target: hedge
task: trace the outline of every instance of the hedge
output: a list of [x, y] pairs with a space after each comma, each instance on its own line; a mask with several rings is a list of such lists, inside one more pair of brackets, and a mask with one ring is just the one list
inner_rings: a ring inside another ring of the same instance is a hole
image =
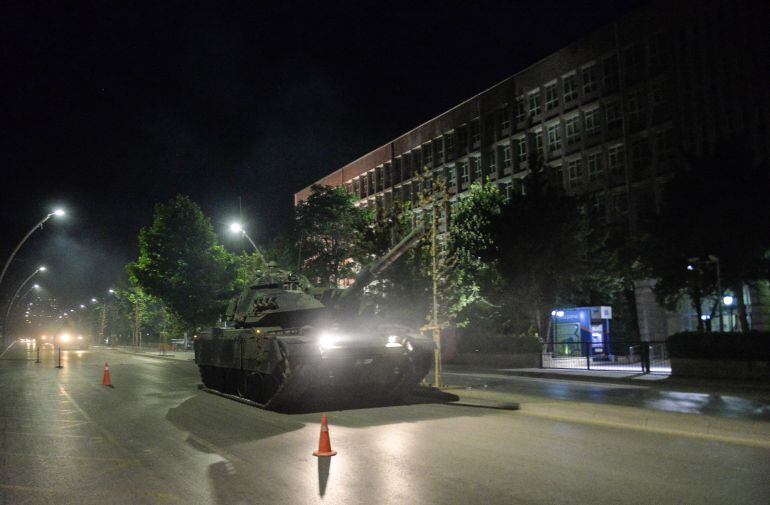
[[683, 358], [717, 360], [764, 361], [770, 361], [770, 332], [751, 331], [746, 333], [714, 332], [707, 333], [691, 332], [683, 332], [674, 334], [668, 337], [666, 342], [670, 358]]

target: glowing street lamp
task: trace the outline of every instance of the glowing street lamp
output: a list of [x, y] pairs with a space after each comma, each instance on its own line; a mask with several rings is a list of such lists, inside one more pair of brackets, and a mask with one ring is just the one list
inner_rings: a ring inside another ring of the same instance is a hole
[[54, 211], [48, 214], [41, 220], [31, 228], [28, 232], [16, 246], [7, 260], [0, 275], [0, 286], [13, 259], [18, 251], [26, 241], [37, 229], [42, 228], [43, 224], [48, 221], [51, 217], [55, 216], [60, 217], [65, 215], [65, 211], [61, 209], [55, 209]]
[[246, 238], [257, 252], [260, 252], [258, 248], [250, 236], [246, 232], [241, 223], [233, 222], [235, 223], [230, 224], [229, 228], [231, 232], [238, 234], [239, 233], [244, 238]]
[[35, 276], [40, 272], [46, 271], [46, 266], [39, 266], [36, 270], [25, 279], [19, 286], [8, 304], [7, 310], [4, 317], [3, 322], [4, 333], [7, 333], [7, 328], [8, 318], [11, 310], [14, 304], [19, 297], [19, 294], [25, 285]]

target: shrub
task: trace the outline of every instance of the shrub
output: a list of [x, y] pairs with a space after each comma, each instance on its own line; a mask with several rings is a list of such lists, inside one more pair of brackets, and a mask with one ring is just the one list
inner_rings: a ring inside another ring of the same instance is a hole
[[713, 333], [683, 332], [674, 334], [668, 337], [666, 342], [669, 354], [673, 358], [683, 358], [717, 360], [766, 361], [770, 361], [770, 332], [753, 331], [745, 333], [711, 332]]

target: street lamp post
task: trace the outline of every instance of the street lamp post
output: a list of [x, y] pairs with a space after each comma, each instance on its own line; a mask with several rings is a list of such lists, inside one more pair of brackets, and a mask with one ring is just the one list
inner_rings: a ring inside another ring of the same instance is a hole
[[7, 260], [0, 275], [0, 286], [13, 259], [18, 251], [26, 241], [37, 229], [42, 228], [43, 224], [49, 220], [52, 216], [62, 216], [66, 214], [63, 209], [57, 209], [45, 216], [45, 217], [32, 227], [16, 246]]
[[232, 223], [229, 227], [230, 231], [234, 233], [240, 233], [243, 238], [246, 238], [253, 247], [255, 251], [262, 261], [264, 262], [264, 258], [261, 252], [255, 243], [252, 239], [246, 232], [243, 226], [239, 223]]
[[4, 334], [7, 334], [8, 322], [8, 318], [10, 314], [12, 308], [20, 292], [27, 283], [35, 276], [40, 272], [46, 271], [46, 266], [40, 266], [22, 282], [19, 286], [11, 299], [8, 304], [7, 310], [4, 317], [3, 322], [3, 326]]

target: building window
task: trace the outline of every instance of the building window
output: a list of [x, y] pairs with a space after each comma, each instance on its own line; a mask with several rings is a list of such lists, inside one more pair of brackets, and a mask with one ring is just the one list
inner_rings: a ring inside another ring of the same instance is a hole
[[455, 191], [457, 186], [457, 172], [456, 167], [453, 165], [448, 168], [448, 188], [453, 191]]
[[423, 158], [423, 165], [428, 167], [432, 166], [432, 147], [431, 143], [427, 143], [422, 146]]
[[592, 93], [598, 89], [598, 70], [596, 64], [592, 64], [582, 69], [583, 93], [585, 95]]
[[570, 188], [580, 188], [583, 184], [583, 173], [582, 160], [579, 158], [567, 162], [568, 173], [569, 179], [569, 184]]
[[580, 129], [579, 118], [578, 116], [574, 116], [565, 120], [566, 139], [568, 145], [573, 145], [580, 142], [581, 138]]
[[603, 86], [605, 90], [611, 90], [617, 88], [619, 79], [618, 78], [618, 63], [616, 54], [606, 58], [602, 61], [603, 73]]
[[553, 110], [558, 107], [559, 103], [559, 99], [557, 87], [556, 82], [545, 87], [545, 107], [547, 111]]
[[510, 181], [503, 184], [503, 191], [502, 191], [507, 201], [510, 201], [513, 195], [513, 185]]
[[600, 112], [599, 108], [595, 108], [584, 113], [584, 123], [586, 135], [589, 137], [597, 135], [601, 133], [601, 125]]
[[477, 119], [471, 122], [470, 127], [470, 137], [472, 148], [478, 147], [480, 144], [480, 121]]
[[454, 132], [448, 132], [444, 137], [446, 156], [449, 160], [453, 157], [454, 153], [454, 139], [455, 135]]
[[572, 73], [563, 77], [563, 87], [564, 103], [567, 104], [577, 99], [578, 95], [577, 82], [577, 77], [575, 73]]
[[468, 185], [470, 181], [470, 175], [469, 166], [468, 162], [460, 162], [459, 164], [460, 168], [461, 184], [464, 187]]
[[555, 151], [561, 148], [560, 125], [557, 123], [547, 127], [548, 143], [549, 152]]
[[510, 132], [511, 124], [509, 110], [507, 106], [499, 111], [500, 119], [499, 123], [500, 125], [501, 134], [505, 134]]
[[606, 124], [608, 130], [613, 130], [622, 128], [622, 113], [619, 101], [614, 101], [606, 104]]
[[631, 163], [634, 175], [644, 175], [648, 170], [650, 166], [651, 158], [649, 144], [648, 140], [646, 138], [637, 140], [632, 144]]
[[502, 146], [502, 161], [503, 169], [505, 173], [510, 173], [512, 166], [512, 160], [511, 145], [507, 144]]
[[488, 157], [488, 162], [487, 173], [490, 178], [495, 179], [497, 175], [496, 172], [497, 167], [496, 164], [496, 153], [493, 149]]
[[530, 115], [539, 115], [542, 111], [542, 107], [540, 101], [540, 94], [539, 90], [532, 92], [528, 95], [529, 111]]
[[603, 158], [601, 151], [596, 153], [592, 153], [587, 156], [587, 165], [588, 169], [589, 181], [594, 181], [599, 179], [604, 176]]
[[618, 145], [608, 149], [608, 169], [610, 174], [614, 176], [623, 175], [625, 170], [624, 155], [624, 149], [622, 145]]
[[553, 166], [553, 173], [554, 178], [558, 185], [558, 188], [563, 189], [564, 187], [564, 178], [563, 167], [560, 162], [559, 164]]
[[526, 138], [522, 138], [515, 140], [517, 145], [517, 154], [519, 163], [523, 163], [527, 161], [527, 143]]
[[524, 97], [520, 97], [516, 99], [515, 105], [516, 121], [519, 122], [523, 121], [526, 116], [526, 109]]
[[542, 130], [538, 130], [533, 133], [534, 137], [535, 147], [537, 156], [542, 159], [544, 153], [543, 138], [543, 134]]
[[432, 142], [435, 147], [436, 151], [436, 159], [437, 163], [442, 163], [444, 158], [444, 149], [443, 138], [439, 137]]
[[641, 89], [628, 94], [626, 101], [627, 110], [629, 123], [632, 128], [638, 128], [642, 126], [644, 122], [643, 111], [643, 99]]
[[474, 181], [481, 181], [483, 176], [482, 171], [481, 159], [477, 156], [469, 158], [470, 160]]
[[360, 198], [360, 181], [358, 178], [353, 180], [353, 194], [357, 197], [355, 198]]
[[656, 155], [658, 162], [663, 162], [672, 158], [673, 158], [673, 145], [671, 136], [673, 131], [667, 129], [666, 131], [660, 132], [656, 135]]

